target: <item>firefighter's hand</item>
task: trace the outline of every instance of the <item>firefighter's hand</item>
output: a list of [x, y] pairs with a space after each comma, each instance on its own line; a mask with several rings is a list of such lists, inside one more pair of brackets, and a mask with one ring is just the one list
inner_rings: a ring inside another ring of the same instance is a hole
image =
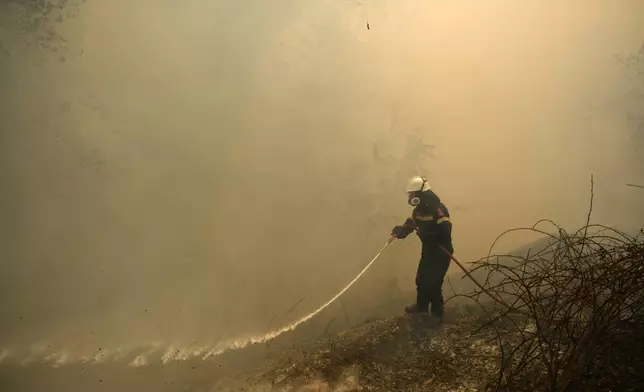
[[397, 238], [398, 239], [402, 239], [406, 238], [407, 234], [404, 231], [404, 227], [399, 225], [394, 227], [391, 234]]

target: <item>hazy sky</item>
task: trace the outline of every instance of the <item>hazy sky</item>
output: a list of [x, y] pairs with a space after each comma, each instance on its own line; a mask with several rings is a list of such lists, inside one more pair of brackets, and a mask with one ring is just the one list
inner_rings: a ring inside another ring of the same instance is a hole
[[[644, 166], [631, 138], [633, 128], [619, 105], [605, 106], [630, 88], [613, 55], [635, 52], [644, 41], [644, 3], [638, 0], [502, 1], [341, 0], [333, 2], [284, 0], [242, 2], [229, 0], [149, 1], [88, 1], [56, 28], [67, 41], [47, 50], [28, 47], [9, 29], [19, 18], [3, 17], [0, 89], [2, 145], [2, 260], [0, 265], [2, 324], [0, 340], [42, 334], [71, 338], [91, 331], [110, 339], [135, 339], [140, 336], [217, 338], [250, 331], [261, 332], [275, 312], [282, 312], [306, 294], [300, 313], [316, 308], [349, 281], [385, 242], [392, 227], [411, 213], [403, 190], [407, 177], [424, 173], [452, 212], [456, 253], [465, 262], [485, 255], [494, 238], [506, 229], [549, 218], [573, 229], [585, 222], [591, 174], [595, 174], [595, 222], [637, 229], [642, 223], [641, 194], [623, 183], [643, 183]], [[411, 290], [420, 246], [415, 236], [391, 247], [360, 289], [376, 288], [394, 275], [405, 288]], [[517, 246], [524, 238], [515, 238], [503, 246]]]

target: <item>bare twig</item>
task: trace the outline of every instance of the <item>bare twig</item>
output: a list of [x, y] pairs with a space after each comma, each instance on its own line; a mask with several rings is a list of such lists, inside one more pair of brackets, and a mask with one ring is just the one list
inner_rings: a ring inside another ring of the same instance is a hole
[[348, 326], [351, 327], [351, 323], [347, 312], [345, 307], [342, 301], [340, 300], [338, 301], [342, 308], [345, 316], [346, 321]]
[[283, 318], [285, 319], [288, 315], [289, 314], [302, 302], [306, 299], [306, 296], [303, 296], [284, 314]]
[[[284, 319], [302, 302], [306, 299], [306, 296], [303, 296], [293, 305], [288, 309], [282, 317]], [[273, 315], [269, 324], [269, 328], [270, 327], [275, 319], [275, 315]], [[271, 341], [268, 341], [266, 347], [270, 347], [272, 343], [273, 340], [269, 340]]]
[[327, 324], [324, 330], [323, 335], [326, 335], [328, 331], [329, 328], [334, 321], [336, 319], [332, 318]]

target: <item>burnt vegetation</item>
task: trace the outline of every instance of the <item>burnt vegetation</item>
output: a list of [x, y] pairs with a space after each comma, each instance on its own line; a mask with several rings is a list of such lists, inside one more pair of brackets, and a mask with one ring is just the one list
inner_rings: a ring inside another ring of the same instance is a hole
[[[530, 230], [546, 236], [545, 245], [521, 255], [488, 256], [474, 264], [473, 273], [485, 273], [488, 278], [483, 288], [462, 295], [479, 303], [489, 319], [475, 333], [487, 331], [490, 341], [497, 342], [499, 349], [499, 369], [497, 381], [487, 386], [494, 390], [542, 390], [553, 391], [576, 390], [641, 390], [644, 386], [644, 284], [641, 277], [644, 272], [644, 250], [643, 231], [634, 236], [611, 228], [589, 223], [575, 233], [570, 233], [550, 221], [542, 221], [554, 227], [555, 234], [535, 227], [515, 230]], [[482, 299], [494, 297], [495, 308], [490, 309], [490, 302]]]

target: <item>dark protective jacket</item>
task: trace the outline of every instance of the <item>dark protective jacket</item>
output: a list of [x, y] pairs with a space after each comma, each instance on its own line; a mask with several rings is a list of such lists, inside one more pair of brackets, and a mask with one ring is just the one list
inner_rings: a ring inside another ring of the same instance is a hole
[[405, 221], [400, 232], [402, 239], [415, 230], [422, 243], [422, 252], [424, 256], [439, 254], [445, 255], [438, 245], [442, 246], [451, 253], [454, 252], [451, 235], [452, 226], [448, 209], [443, 203], [438, 200], [434, 203], [426, 203], [422, 202], [413, 209], [412, 216]]

